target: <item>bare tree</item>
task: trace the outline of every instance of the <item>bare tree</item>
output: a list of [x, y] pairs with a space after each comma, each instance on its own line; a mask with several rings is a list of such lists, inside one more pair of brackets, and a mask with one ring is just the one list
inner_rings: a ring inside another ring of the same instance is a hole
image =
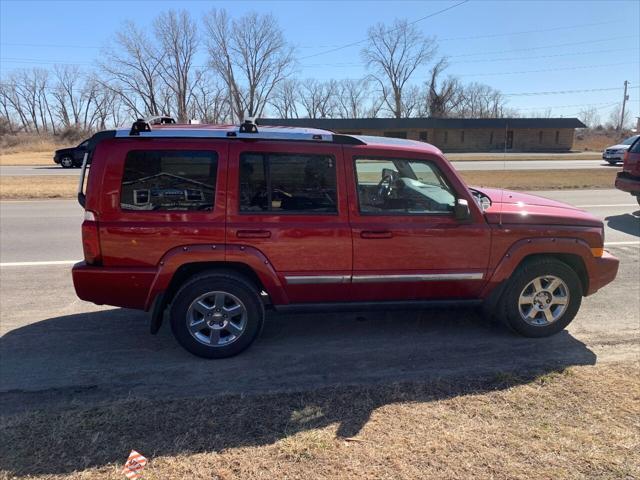
[[230, 108], [226, 88], [214, 82], [208, 77], [204, 71], [198, 71], [196, 74], [197, 78], [192, 89], [192, 100], [190, 103], [190, 118], [197, 119], [210, 123], [223, 123], [230, 120]]
[[361, 52], [362, 56], [368, 67], [375, 72], [372, 76], [382, 89], [382, 96], [387, 107], [396, 119], [407, 115], [404, 110], [403, 95], [405, 87], [417, 68], [430, 60], [436, 52], [435, 40], [430, 37], [424, 37], [416, 27], [405, 20], [396, 20], [391, 28], [379, 23], [368, 30], [368, 45]]
[[225, 10], [213, 10], [206, 15], [204, 21], [208, 36], [207, 41], [210, 65], [224, 80], [229, 91], [229, 99], [235, 117], [239, 120], [249, 117], [261, 116], [276, 87], [290, 74], [294, 61], [293, 50], [284, 39], [283, 33], [273, 16], [254, 13], [249, 13], [237, 19], [230, 20]]
[[332, 117], [335, 110], [336, 110], [335, 97], [337, 89], [337, 83], [333, 80], [325, 82], [312, 79], [307, 79], [301, 83], [300, 92], [300, 102], [305, 109], [307, 117], [312, 119], [321, 118], [327, 118]]
[[607, 125], [609, 127], [618, 130], [627, 128], [629, 124], [630, 118], [629, 109], [625, 110], [624, 118], [621, 118], [622, 105], [618, 104], [610, 111], [609, 118]]
[[154, 31], [159, 43], [159, 47], [156, 53], [158, 62], [162, 71], [161, 77], [173, 94], [178, 120], [185, 123], [188, 119], [188, 104], [193, 86], [193, 60], [198, 47], [197, 25], [186, 10], [179, 12], [170, 10], [161, 14], [154, 20]]
[[105, 86], [121, 97], [124, 104], [135, 116], [156, 115], [169, 112], [162, 112], [159, 100], [163, 56], [154, 50], [148, 36], [131, 22], [127, 22], [116, 34], [113, 41], [114, 47], [106, 49], [103, 53], [103, 60], [99, 62], [100, 68], [107, 78], [101, 82]]
[[464, 86], [462, 94], [462, 100], [458, 108], [454, 111], [454, 115], [458, 117], [469, 118], [499, 118], [504, 117], [506, 110], [506, 100], [501, 92], [487, 85], [474, 82]]
[[450, 76], [442, 80], [439, 78], [448, 65], [446, 58], [441, 58], [434, 66], [431, 70], [429, 80], [427, 85], [426, 104], [426, 114], [432, 117], [445, 117], [450, 116], [451, 112], [457, 109], [462, 101], [462, 86], [456, 78]]
[[284, 79], [274, 91], [274, 93], [269, 103], [275, 110], [279, 118], [298, 118], [298, 103], [300, 99], [300, 85], [296, 79]]
[[343, 79], [337, 83], [337, 105], [338, 109], [337, 113], [340, 118], [359, 118], [365, 116], [369, 106], [367, 104], [370, 94], [369, 83], [366, 79]]
[[597, 108], [593, 107], [584, 107], [578, 114], [578, 118], [589, 128], [595, 128], [600, 122], [600, 116]]

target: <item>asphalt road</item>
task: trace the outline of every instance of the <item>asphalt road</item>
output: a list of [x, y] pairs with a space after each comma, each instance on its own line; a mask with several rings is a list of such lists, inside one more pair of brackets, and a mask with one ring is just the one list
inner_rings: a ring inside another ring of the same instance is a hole
[[[601, 160], [515, 160], [499, 161], [494, 160], [492, 161], [456, 161], [452, 162], [456, 169], [463, 171], [476, 171], [519, 170], [545, 170], [568, 169], [589, 169], [616, 168]], [[80, 169], [63, 169], [62, 167], [51, 165], [53, 166], [0, 166], [0, 176], [26, 176], [59, 175], [65, 176], [72, 175], [78, 175]]]
[[79, 229], [81, 210], [73, 201], [0, 202], [0, 358], [0, 411], [7, 413], [24, 409], [67, 406], [74, 402], [92, 403], [132, 397], [176, 397], [291, 390], [360, 383], [385, 383], [473, 375], [492, 375], [590, 364], [634, 357], [639, 354], [640, 314], [640, 211], [632, 198], [614, 190], [538, 192], [551, 197], [581, 206], [607, 221], [607, 248], [622, 261], [617, 281], [584, 301], [580, 313], [567, 332], [545, 339], [525, 339], [483, 322], [474, 310], [459, 309], [440, 311], [284, 315], [270, 314], [261, 338], [246, 353], [230, 359], [208, 362], [185, 353], [174, 341], [166, 324], [157, 336], [149, 336], [147, 315], [139, 311], [97, 306], [79, 301], [73, 290], [68, 265], [10, 265], [14, 262], [73, 260], [81, 256]]

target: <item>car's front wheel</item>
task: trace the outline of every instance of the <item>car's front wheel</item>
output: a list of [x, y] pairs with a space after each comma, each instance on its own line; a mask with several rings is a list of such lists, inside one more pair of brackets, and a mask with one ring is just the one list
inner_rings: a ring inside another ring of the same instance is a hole
[[617, 165], [618, 161], [616, 160], [607, 160], [609, 164], [610, 165], [612, 166]]
[[512, 276], [498, 304], [498, 317], [509, 327], [522, 335], [529, 337], [542, 337], [554, 334], [564, 329], [573, 319], [580, 308], [582, 297], [582, 289], [580, 280], [574, 270], [566, 264], [558, 260], [549, 258], [529, 261], [520, 266]]
[[222, 358], [235, 355], [249, 347], [261, 331], [264, 319], [264, 306], [254, 285], [244, 277], [231, 272], [213, 272], [195, 276], [184, 284], [173, 299], [171, 310], [171, 326], [174, 336], [185, 349], [195, 355], [207, 358]]
[[74, 165], [73, 158], [70, 156], [63, 156], [60, 161], [60, 165], [64, 168], [72, 168]]

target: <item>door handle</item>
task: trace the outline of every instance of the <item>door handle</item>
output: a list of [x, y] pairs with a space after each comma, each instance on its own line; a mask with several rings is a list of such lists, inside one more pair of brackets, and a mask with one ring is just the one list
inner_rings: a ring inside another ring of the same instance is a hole
[[238, 230], [235, 235], [239, 238], [271, 238], [271, 232], [267, 230]]
[[392, 238], [393, 236], [392, 232], [390, 231], [385, 230], [382, 230], [378, 231], [361, 231], [361, 233], [360, 234], [361, 238], [370, 239], [379, 239]]

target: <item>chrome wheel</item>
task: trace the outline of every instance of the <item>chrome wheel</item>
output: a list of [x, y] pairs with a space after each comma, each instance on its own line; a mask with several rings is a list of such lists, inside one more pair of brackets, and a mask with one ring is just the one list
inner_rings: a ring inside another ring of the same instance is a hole
[[569, 302], [569, 290], [565, 282], [557, 276], [538, 276], [526, 286], [522, 291], [519, 298], [519, 312], [523, 320], [527, 323], [533, 326], [545, 326], [553, 323], [560, 319], [567, 309]]
[[73, 161], [71, 157], [63, 157], [61, 160], [61, 164], [63, 168], [71, 168], [73, 164]]
[[186, 317], [187, 327], [190, 333], [198, 342], [211, 347], [219, 347], [231, 344], [241, 336], [247, 325], [247, 310], [244, 304], [235, 296], [227, 292], [219, 291], [212, 291], [197, 297], [189, 306]]

